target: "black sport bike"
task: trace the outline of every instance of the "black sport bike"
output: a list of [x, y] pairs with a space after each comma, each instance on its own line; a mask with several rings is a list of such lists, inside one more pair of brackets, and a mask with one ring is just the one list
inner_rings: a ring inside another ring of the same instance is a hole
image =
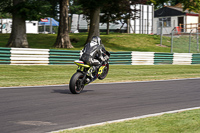
[[86, 64], [82, 61], [78, 60], [79, 61], [74, 61], [74, 62], [78, 67], [77, 72], [72, 75], [74, 76], [72, 76], [69, 84], [69, 88], [72, 94], [77, 94], [81, 93], [81, 92], [84, 88], [85, 86], [94, 81], [98, 78], [98, 79], [102, 80], [107, 76], [109, 69], [109, 64], [108, 60], [101, 62], [101, 64], [98, 70], [95, 71], [91, 73], [92, 67], [94, 67]]

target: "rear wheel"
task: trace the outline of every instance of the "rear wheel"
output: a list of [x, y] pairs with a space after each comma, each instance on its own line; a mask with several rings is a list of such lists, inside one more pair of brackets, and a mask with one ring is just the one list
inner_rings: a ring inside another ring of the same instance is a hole
[[71, 93], [76, 94], [78, 94], [83, 90], [84, 86], [83, 80], [82, 82], [84, 76], [83, 75], [81, 72], [78, 72], [76, 73], [72, 76], [70, 81], [69, 88], [71, 92]]
[[107, 76], [109, 69], [109, 63], [107, 63], [106, 65], [105, 63], [105, 69], [104, 67], [102, 74], [97, 78], [101, 80], [102, 80]]

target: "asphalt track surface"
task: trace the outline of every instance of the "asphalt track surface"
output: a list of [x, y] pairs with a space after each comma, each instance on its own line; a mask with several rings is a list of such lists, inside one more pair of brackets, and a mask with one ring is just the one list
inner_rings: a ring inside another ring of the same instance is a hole
[[93, 84], [86, 86], [84, 91], [78, 95], [71, 94], [68, 89], [68, 85], [63, 86], [28, 87], [16, 88], [0, 88], [0, 133], [42, 133], [91, 124], [133, 117], [162, 112], [187, 108], [200, 107], [200, 79], [188, 79], [186, 80], [173, 80], [165, 81], [143, 82], [108, 84]]

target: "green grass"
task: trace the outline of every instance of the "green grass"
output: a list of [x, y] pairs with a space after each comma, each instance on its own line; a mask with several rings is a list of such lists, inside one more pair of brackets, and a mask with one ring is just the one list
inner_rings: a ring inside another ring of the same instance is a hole
[[[112, 33], [108, 35], [104, 34], [106, 33], [101, 33], [100, 37], [101, 37], [103, 43], [108, 51], [138, 51], [159, 52], [166, 52], [170, 53], [171, 51], [171, 37], [169, 37], [163, 36], [162, 46], [158, 45], [160, 44], [160, 36], [156, 35], [136, 34], [116, 33]], [[55, 34], [27, 34], [30, 49], [31, 48], [56, 49], [53, 46], [55, 42], [57, 35]], [[184, 53], [188, 53], [189, 49], [189, 36], [185, 36], [175, 37], [173, 39], [173, 52]], [[82, 33], [74, 34], [70, 33], [70, 39], [72, 40], [76, 40], [77, 42], [72, 41], [72, 45], [74, 46], [74, 48], [70, 50], [80, 50], [83, 48], [88, 35], [87, 33]], [[190, 53], [198, 53], [197, 48], [196, 36], [192, 36], [191, 39], [191, 44]], [[0, 47], [5, 47], [6, 44], [9, 38], [10, 34], [0, 34]]]
[[101, 126], [96, 126], [87, 128], [72, 130], [68, 130], [60, 132], [58, 133], [199, 133], [200, 131], [200, 110], [190, 110], [192, 111], [178, 112], [180, 113], [170, 114], [165, 114], [160, 116], [154, 117], [145, 118], [136, 120], [132, 120], [118, 123], [106, 124], [105, 124]]
[[[4, 65], [0, 65], [0, 87], [19, 86], [25, 86], [48, 85], [53, 85], [68, 84], [72, 75], [76, 72], [77, 65], [68, 65], [62, 66], [56, 65], [50, 66], [52, 65], [44, 66], [22, 66]], [[199, 70], [200, 65], [147, 65], [143, 66], [125, 65], [111, 65], [110, 68], [109, 73], [105, 80], [96, 80], [95, 83], [116, 82], [138, 81], [161, 80], [171, 79], [190, 78], [199, 78], [200, 76], [200, 68]]]
[[[101, 37], [103, 43], [108, 51], [143, 51], [162, 52], [170, 52], [170, 37], [163, 37], [163, 45], [167, 46], [165, 47], [161, 47], [157, 45], [160, 43], [160, 37], [156, 35], [135, 34], [126, 34], [116, 33], [112, 33], [109, 35], [105, 35], [105, 33], [101, 33], [100, 37]], [[29, 44], [30, 48], [39, 48], [50, 49], [54, 49], [53, 45], [55, 42], [57, 34], [28, 34], [27, 37]], [[71, 50], [79, 50], [83, 48], [88, 35], [87, 33], [79, 33], [77, 34], [70, 34], [70, 38], [73, 39], [77, 40], [79, 42], [72, 42], [72, 46], [76, 47]], [[0, 34], [0, 47], [5, 47], [6, 44], [9, 38], [10, 34]]]

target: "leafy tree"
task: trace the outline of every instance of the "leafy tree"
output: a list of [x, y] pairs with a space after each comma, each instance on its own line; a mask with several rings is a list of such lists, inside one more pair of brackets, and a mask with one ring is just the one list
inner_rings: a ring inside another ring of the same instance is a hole
[[169, 4], [173, 6], [179, 3], [182, 3], [183, 7], [184, 10], [189, 9], [187, 10], [198, 12], [200, 11], [200, 1], [198, 0], [150, 0], [150, 2], [154, 3], [155, 7], [159, 5], [163, 5], [161, 7], [165, 6], [164, 5], [164, 4], [169, 3], [171, 3]]
[[[190, 9], [188, 10], [193, 11], [199, 13], [199, 16], [198, 23], [200, 23], [200, 1], [198, 0], [191, 0], [189, 1], [185, 0], [181, 0], [181, 4], [182, 2], [184, 6], [184, 11], [186, 9]], [[200, 25], [199, 26], [200, 28]]]
[[156, 9], [158, 9], [164, 7], [165, 3], [166, 3], [170, 0], [151, 0], [148, 2], [152, 3], [150, 2], [154, 3], [155, 10]]
[[12, 30], [10, 36], [10, 37], [6, 46], [11, 47], [18, 47], [25, 48], [29, 47], [26, 35], [26, 29], [25, 20], [38, 20], [42, 17], [43, 17], [47, 16], [46, 11], [50, 9], [50, 6], [48, 2], [44, 0], [1, 0], [0, 3], [1, 8], [0, 12], [7, 13], [11, 13], [12, 15]]
[[[86, 43], [91, 41], [92, 36], [98, 36], [100, 35], [99, 30], [99, 16], [101, 9], [105, 14], [100, 18], [103, 18], [103, 22], [107, 23], [112, 22], [116, 22], [116, 20], [120, 20], [124, 19], [125, 21], [132, 16], [131, 15], [131, 14], [133, 10], [130, 8], [130, 4], [131, 5], [139, 3], [143, 4], [142, 3], [146, 2], [146, 0], [103, 0], [99, 1], [93, 0], [81, 0], [77, 1], [82, 5], [85, 15], [89, 16], [90, 20], [90, 26], [88, 36]], [[109, 28], [110, 27], [106, 28], [109, 29]]]
[[146, 0], [131, 0], [133, 1], [125, 0], [118, 0], [112, 1], [114, 0], [108, 0], [103, 7], [101, 11], [101, 12], [105, 14], [101, 16], [101, 22], [107, 23], [107, 34], [109, 34], [109, 22], [115, 23], [118, 24], [118, 20], [119, 21], [124, 24], [127, 23], [128, 19], [135, 19], [139, 17], [137, 16], [136, 15], [135, 17], [134, 12], [140, 12], [140, 10], [134, 9], [130, 7], [133, 6], [136, 4], [144, 4], [148, 1]]
[[58, 33], [56, 41], [54, 45], [54, 47], [59, 48], [73, 48], [73, 47], [70, 41], [68, 31], [68, 12], [69, 0], [61, 0], [59, 1], [60, 5], [60, 13], [59, 26]]
[[183, 5], [184, 6], [184, 10], [189, 9], [191, 11], [199, 12], [200, 10], [200, 1], [198, 0], [180, 0], [180, 1]]
[[59, 19], [59, 15], [58, 17], [59, 11], [59, 5], [58, 7], [59, 3], [59, 0], [47, 0], [50, 4], [51, 5], [51, 9], [46, 11], [46, 14], [48, 14], [48, 17], [52, 17], [56, 19], [57, 21]]
[[85, 15], [89, 16], [90, 22], [90, 24], [88, 36], [86, 43], [91, 41], [92, 37], [95, 36], [99, 36], [100, 34], [99, 29], [100, 15], [99, 17], [101, 6], [102, 8], [105, 2], [106, 4], [107, 0], [103, 0], [99, 1], [95, 0], [78, 0], [78, 2], [82, 7]]
[[118, 24], [118, 20], [120, 21], [125, 19], [127, 14], [129, 14], [130, 5], [129, 3], [131, 2], [124, 0], [126, 1], [122, 0], [117, 0], [115, 1], [109, 0], [108, 3], [105, 3], [104, 6], [101, 11], [103, 14], [102, 16], [101, 14], [100, 20], [102, 23], [106, 23], [107, 25], [107, 34], [109, 34], [109, 23], [113, 23]]
[[82, 14], [83, 13], [82, 8], [82, 7], [78, 2], [78, 0], [70, 0], [69, 7], [69, 13], [72, 14]]
[[179, 2], [180, 4], [180, 0], [171, 0], [170, 2], [171, 6], [174, 6], [178, 4]]
[[12, 18], [11, 14], [7, 13], [0, 13], [0, 18]]

